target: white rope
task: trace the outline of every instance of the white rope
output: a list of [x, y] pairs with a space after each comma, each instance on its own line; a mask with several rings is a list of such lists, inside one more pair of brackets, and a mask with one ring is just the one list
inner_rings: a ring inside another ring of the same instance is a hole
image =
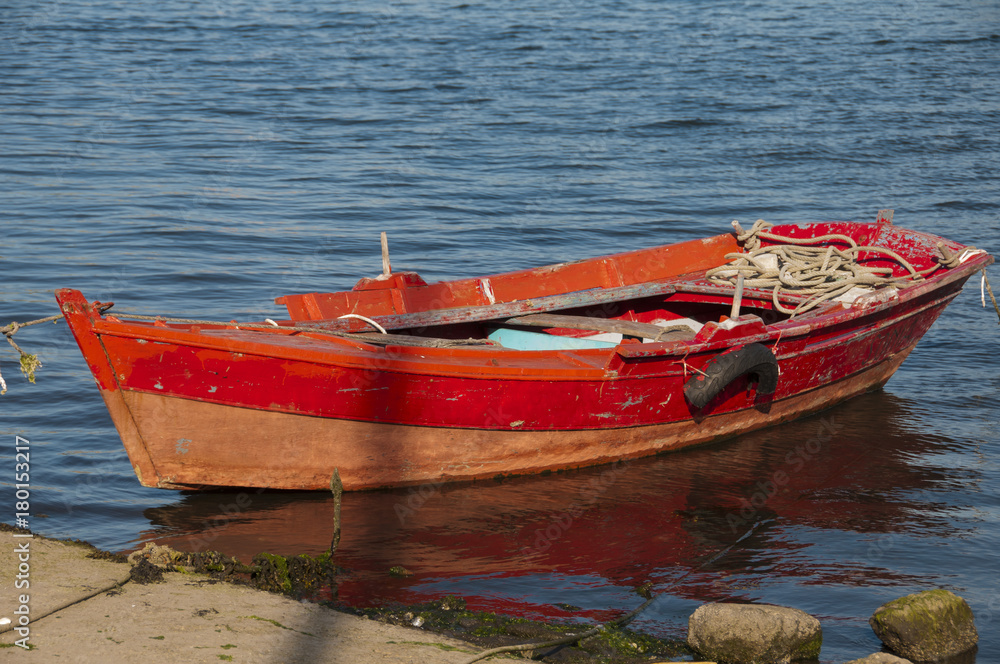
[[[848, 235], [832, 234], [810, 238], [791, 238], [770, 233], [771, 224], [759, 218], [748, 232], [736, 221], [732, 221], [737, 238], [746, 252], [726, 254], [729, 264], [706, 271], [706, 277], [715, 284], [732, 285], [742, 277], [746, 288], [771, 288], [774, 306], [777, 311], [795, 316], [811, 309], [828, 300], [840, 297], [857, 287], [873, 289], [909, 280], [918, 281], [941, 267], [940, 263], [921, 271], [916, 270], [907, 260], [891, 250], [882, 247], [860, 246]], [[906, 269], [907, 275], [892, 277], [892, 267], [867, 267], [859, 263], [858, 257], [861, 252], [881, 255], [894, 261]], [[783, 292], [810, 296], [793, 308], [786, 307], [779, 299]], [[980, 250], [972, 248], [963, 253], [966, 260]], [[761, 247], [761, 239], [772, 241], [774, 245]], [[847, 244], [845, 249], [837, 248], [834, 243]], [[955, 260], [942, 250], [942, 254], [950, 261]], [[805, 246], [825, 243], [821, 246]]]
[[377, 329], [383, 334], [388, 334], [387, 330], [375, 321], [369, 318], [362, 315], [354, 314], [345, 314], [337, 318], [340, 319], [345, 319], [349, 318], [358, 319], [363, 321], [371, 325]]
[[959, 265], [965, 262], [974, 256], [978, 254], [982, 254], [986, 253], [985, 250], [972, 248], [966, 248], [958, 258]]

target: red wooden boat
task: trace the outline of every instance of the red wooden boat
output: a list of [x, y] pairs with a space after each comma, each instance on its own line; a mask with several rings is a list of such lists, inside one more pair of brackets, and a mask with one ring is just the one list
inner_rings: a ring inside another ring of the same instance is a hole
[[[884, 384], [971, 275], [993, 261], [988, 254], [931, 235], [897, 228], [886, 213], [873, 224], [842, 222], [755, 228], [751, 233], [737, 233], [494, 276], [427, 284], [414, 273], [391, 273], [362, 281], [350, 292], [288, 295], [277, 300], [289, 309], [290, 320], [258, 324], [130, 320], [68, 288], [55, 293], [97, 383], [142, 485], [178, 489], [242, 486], [294, 489], [326, 489], [336, 468], [346, 490], [473, 479], [598, 464], [710, 442], [814, 412]], [[835, 287], [820, 297], [737, 278], [739, 256], [753, 258], [762, 249], [789, 247], [814, 246], [825, 252], [820, 272], [848, 256], [862, 284], [873, 274], [881, 281], [864, 290]]]

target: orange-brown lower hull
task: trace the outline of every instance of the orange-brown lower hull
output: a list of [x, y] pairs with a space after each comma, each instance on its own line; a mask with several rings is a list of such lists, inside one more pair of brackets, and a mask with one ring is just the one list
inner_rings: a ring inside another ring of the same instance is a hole
[[783, 422], [820, 410], [885, 384], [913, 348], [913, 344], [871, 368], [831, 384], [756, 408], [664, 424], [611, 429], [562, 431], [517, 431], [416, 426], [333, 419], [237, 407], [147, 393], [104, 391], [105, 399], [143, 485], [175, 489], [244, 486], [305, 490], [327, 489], [336, 468], [346, 490], [466, 480], [588, 466], [698, 445]]

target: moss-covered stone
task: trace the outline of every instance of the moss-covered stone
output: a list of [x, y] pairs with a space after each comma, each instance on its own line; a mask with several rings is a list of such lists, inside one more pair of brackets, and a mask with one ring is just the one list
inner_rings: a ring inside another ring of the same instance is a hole
[[292, 586], [289, 576], [289, 568], [286, 558], [282, 556], [262, 552], [254, 556], [252, 560], [253, 571], [251, 577], [256, 587], [274, 592], [290, 594]]
[[335, 587], [335, 580], [338, 570], [328, 553], [315, 557], [303, 555], [285, 557], [267, 553], [260, 553], [254, 557], [251, 563], [250, 583], [256, 587], [273, 592], [277, 592], [298, 598], [315, 597], [323, 591], [332, 592]]
[[656, 653], [663, 654], [661, 651], [664, 645], [663, 641], [652, 636], [623, 629], [609, 628], [589, 637], [580, 643], [580, 647], [586, 651], [608, 658], [621, 657], [632, 657], [648, 659], [650, 655]]
[[821, 650], [823, 638], [821, 630], [818, 630], [814, 637], [801, 644], [793, 655], [792, 659], [814, 659], [819, 657]]
[[876, 635], [889, 649], [907, 659], [920, 661], [933, 660], [956, 655], [972, 648], [978, 642], [973, 613], [965, 600], [944, 589], [937, 589], [913, 594], [891, 601], [879, 607], [870, 618], [869, 623]]

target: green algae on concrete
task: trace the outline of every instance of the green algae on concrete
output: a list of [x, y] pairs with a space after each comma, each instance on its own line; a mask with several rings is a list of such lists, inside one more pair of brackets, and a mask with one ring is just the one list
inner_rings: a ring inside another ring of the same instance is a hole
[[[296, 599], [336, 596], [336, 575], [340, 572], [328, 552], [317, 556], [284, 556], [268, 553], [257, 554], [249, 565], [214, 551], [185, 553], [154, 544], [130, 555], [137, 564], [147, 567], [139, 561], [184, 574], [186, 580], [197, 574], [208, 576], [210, 580], [257, 588]], [[395, 609], [354, 610], [325, 599], [319, 603], [346, 613], [361, 614], [387, 624], [390, 629], [394, 625], [419, 626], [422, 630], [440, 635], [442, 642], [453, 636], [482, 648], [551, 640], [587, 630], [590, 624], [553, 624], [484, 612], [467, 611], [464, 598], [448, 596], [434, 602]], [[672, 658], [689, 657], [692, 653], [682, 642], [656, 638], [623, 629], [609, 629], [576, 643], [539, 652], [566, 664], [636, 664], [650, 661], [651, 657]], [[263, 622], [306, 638], [316, 638], [312, 632], [292, 628], [264, 614], [244, 615], [237, 617], [248, 622]], [[72, 542], [87, 549], [81, 556], [126, 564], [128, 556], [100, 551], [83, 542]], [[196, 618], [219, 620], [219, 611], [212, 608], [189, 611]], [[161, 640], [162, 631], [151, 631], [143, 640], [148, 644], [171, 643], [170, 635]], [[463, 651], [457, 646], [437, 645], [420, 641], [422, 647], [432, 646], [442, 652]], [[216, 622], [213, 633], [235, 633], [234, 629], [223, 622]], [[419, 645], [417, 640], [396, 638], [395, 642], [401, 648]], [[111, 647], [125, 647], [117, 639]]]
[[878, 638], [892, 651], [908, 659], [923, 661], [938, 659], [962, 653], [972, 648], [978, 642], [973, 613], [965, 600], [945, 589], [936, 589], [904, 596], [878, 607], [868, 622]]
[[333, 592], [336, 587], [335, 579], [339, 570], [328, 552], [315, 557], [305, 555], [287, 556], [265, 553], [258, 554], [252, 559], [250, 567], [250, 582], [254, 587], [287, 595], [297, 599], [314, 597], [323, 591]]
[[[555, 624], [488, 612], [471, 611], [465, 608], [465, 601], [452, 595], [436, 601], [404, 606], [362, 609], [338, 608], [392, 624], [416, 626], [431, 632], [473, 643], [484, 649], [519, 644], [549, 641], [584, 632], [593, 626], [585, 624]], [[547, 655], [557, 657], [559, 662], [587, 664], [636, 664], [650, 661], [651, 657], [664, 659], [690, 656], [694, 653], [681, 641], [661, 639], [625, 629], [609, 628], [576, 643], [531, 651], [527, 654], [537, 659]]]
[[[260, 659], [252, 653], [269, 653], [282, 660], [281, 653], [309, 653], [308, 661], [318, 664], [374, 664], [388, 660], [437, 664], [459, 664], [469, 658], [469, 654], [403, 643], [414, 640], [434, 641], [460, 648], [470, 646], [444, 637], [426, 637], [409, 629], [359, 618], [312, 603], [249, 587], [249, 572], [230, 575], [231, 584], [219, 578], [167, 572], [162, 582], [142, 585], [129, 581], [119, 591], [98, 593], [81, 602], [73, 599], [128, 576], [128, 565], [89, 558], [90, 547], [34, 536], [32, 543], [32, 642], [20, 657], [42, 661], [135, 662], [230, 661], [217, 659], [219, 654], [230, 656], [237, 662]], [[0, 633], [0, 662], [12, 657], [17, 632]], [[18, 558], [12, 546], [0, 550], [0, 569], [8, 569]], [[175, 565], [193, 562], [187, 557], [176, 559]], [[231, 568], [231, 559], [220, 563]]]
[[[216, 580], [249, 585], [256, 588], [289, 596], [298, 599], [313, 597], [325, 592], [332, 593], [336, 587], [335, 578], [340, 569], [333, 563], [329, 551], [314, 557], [306, 555], [284, 556], [264, 552], [256, 555], [248, 566], [235, 558], [213, 551], [186, 553], [154, 545], [148, 545], [145, 549], [130, 554], [129, 558], [137, 567], [148, 571], [151, 566], [158, 566], [170, 571], [185, 573], [205, 574]], [[109, 559], [103, 552], [95, 552], [89, 557]]]
[[[284, 625], [276, 620], [262, 617], [255, 615], [251, 615], [247, 616], [240, 616], [247, 619], [256, 620], [269, 623], [282, 629], [299, 633], [308, 636], [315, 636], [315, 634], [291, 628]], [[224, 650], [236, 646], [229, 644], [221, 646]]]

